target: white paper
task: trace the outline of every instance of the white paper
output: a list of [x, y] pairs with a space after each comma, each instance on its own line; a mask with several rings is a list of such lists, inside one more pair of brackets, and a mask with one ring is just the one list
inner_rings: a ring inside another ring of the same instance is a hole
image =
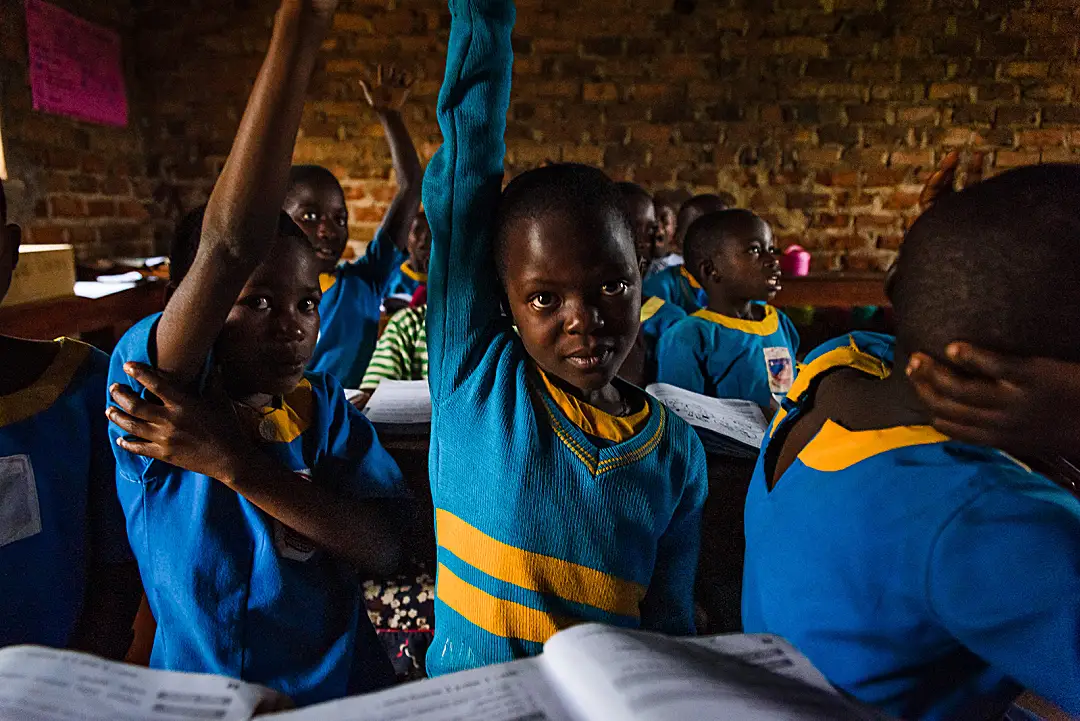
[[140, 281], [144, 276], [138, 271], [132, 271], [124, 273], [109, 275], [101, 275], [96, 277], [96, 281], [100, 283], [131, 283]]
[[784, 721], [839, 721], [882, 718], [876, 712], [864, 709], [839, 696], [805, 658], [784, 641], [772, 636], [736, 635], [690, 640], [587, 624], [560, 633], [546, 644], [543, 658], [549, 675], [579, 716], [587, 721], [606, 719], [630, 719], [634, 721], [663, 721], [699, 719], [724, 719]]
[[137, 286], [137, 282], [107, 282], [77, 281], [74, 286], [74, 294], [77, 296], [90, 299], [96, 299], [124, 291], [133, 289]]
[[646, 390], [679, 416], [695, 427], [707, 429], [755, 448], [760, 448], [768, 428], [768, 424], [759, 406], [752, 402], [743, 400], [711, 398], [667, 384], [651, 384]]
[[431, 423], [431, 399], [427, 380], [413, 381], [381, 380], [363, 412], [373, 424], [406, 425]]
[[100, 659], [91, 655], [29, 646], [18, 646], [0, 650], [0, 721], [190, 721], [194, 719], [213, 719], [217, 721], [247, 721], [262, 701], [280, 697], [274, 691], [220, 676], [156, 671]]
[[406, 685], [382, 692], [320, 705], [305, 710], [286, 712], [265, 717], [273, 721], [401, 721], [405, 720], [444, 721], [575, 721], [546, 679], [539, 659], [527, 659], [521, 661], [472, 670]]
[[117, 264], [126, 267], [132, 267], [137, 268], [144, 267], [149, 268], [166, 263], [168, 260], [168, 256], [157, 256], [145, 258], [118, 258], [114, 259]]

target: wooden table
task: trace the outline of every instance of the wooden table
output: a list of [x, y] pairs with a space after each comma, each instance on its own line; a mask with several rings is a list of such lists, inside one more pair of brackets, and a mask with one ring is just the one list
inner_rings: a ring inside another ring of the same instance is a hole
[[165, 283], [151, 282], [98, 299], [90, 299], [73, 296], [0, 308], [0, 334], [36, 339], [49, 340], [63, 336], [94, 336], [86, 339], [109, 351], [129, 327], [143, 318], [163, 309]]
[[838, 272], [814, 274], [803, 277], [783, 277], [782, 282], [783, 290], [770, 302], [775, 306], [800, 306], [849, 308], [859, 306], [888, 306], [889, 302], [884, 292], [884, 273], [850, 273]]

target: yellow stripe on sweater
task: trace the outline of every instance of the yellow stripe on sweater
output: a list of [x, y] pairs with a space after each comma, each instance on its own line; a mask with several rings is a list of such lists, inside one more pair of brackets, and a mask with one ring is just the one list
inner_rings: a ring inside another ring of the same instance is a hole
[[555, 595], [566, 600], [591, 606], [607, 612], [633, 618], [640, 618], [639, 605], [645, 594], [644, 586], [565, 560], [523, 550], [494, 539], [456, 516], [442, 509], [436, 511], [437, 536], [439, 545], [478, 570], [497, 579], [529, 590]]
[[561, 629], [573, 624], [573, 619], [558, 619], [546, 613], [515, 602], [497, 598], [469, 584], [451, 572], [445, 565], [439, 564], [438, 568], [436, 594], [440, 600], [469, 621], [490, 633], [505, 638], [511, 638], [543, 643]]

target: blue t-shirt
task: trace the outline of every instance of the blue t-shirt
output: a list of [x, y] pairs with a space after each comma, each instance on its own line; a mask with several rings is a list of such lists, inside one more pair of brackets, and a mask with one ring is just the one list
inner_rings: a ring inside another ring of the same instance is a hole
[[67, 647], [83, 607], [88, 567], [131, 561], [121, 508], [115, 492], [115, 464], [109, 447], [104, 392], [108, 367], [108, 356], [78, 341], [63, 339], [55, 359], [33, 385], [0, 398], [0, 588], [0, 645], [25, 644]]
[[[328, 555], [215, 479], [123, 451], [113, 443], [117, 464], [117, 490], [127, 518], [128, 533], [157, 626], [151, 665], [156, 668], [227, 675], [276, 688], [302, 705], [381, 688], [393, 681], [391, 669], [365, 611], [360, 579], [354, 569]], [[274, 408], [264, 409], [256, 430], [265, 452], [297, 473], [296, 483], [323, 483], [357, 499], [401, 496], [403, 479], [395, 463], [380, 444], [370, 423], [348, 403], [338, 382], [323, 373], [310, 373]], [[138, 323], [122, 338], [113, 356], [108, 380], [144, 390], [122, 371], [128, 360], [154, 365], [157, 314]], [[113, 440], [123, 432], [111, 425], [109, 432]]]
[[658, 350], [658, 382], [670, 384], [706, 396], [747, 400], [768, 408], [773, 400], [780, 401], [791, 388], [795, 374], [795, 358], [799, 343], [798, 334], [788, 316], [766, 304], [762, 320], [741, 320], [702, 309], [678, 323], [661, 338]]
[[829, 420], [769, 491], [765, 463], [771, 447], [764, 447], [749, 490], [745, 512], [746, 551], [743, 592], [744, 631], [776, 633], [789, 639], [839, 688], [900, 718], [930, 719], [998, 718], [1023, 688], [1028, 688], [1074, 714], [1080, 712], [1080, 500], [1001, 452], [951, 440], [925, 425], [852, 432]]
[[890, 368], [894, 364], [895, 337], [891, 335], [867, 331], [853, 331], [845, 335], [839, 336], [822, 344], [807, 354], [803, 361], [803, 365], [809, 365], [827, 353], [841, 349], [848, 349], [877, 358]]
[[338, 266], [333, 274], [322, 276], [323, 296], [319, 306], [320, 320], [320, 332], [315, 351], [308, 365], [308, 370], [333, 374], [345, 388], [358, 388], [377, 342], [382, 303], [389, 280], [399, 256], [386, 230], [380, 226], [363, 257], [356, 261]]
[[686, 313], [691, 314], [708, 305], [708, 298], [706, 293], [692, 277], [683, 265], [676, 265], [649, 276], [643, 283], [642, 294], [646, 297], [650, 296], [655, 297], [682, 308]]

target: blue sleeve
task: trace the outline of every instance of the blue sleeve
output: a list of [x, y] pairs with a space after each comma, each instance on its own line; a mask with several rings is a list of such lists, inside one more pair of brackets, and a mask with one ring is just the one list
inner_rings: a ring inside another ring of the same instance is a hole
[[[156, 349], [155, 342], [156, 326], [161, 314], [159, 313], [140, 321], [123, 336], [111, 355], [107, 385], [105, 389], [106, 401], [110, 406], [114, 405], [107, 389], [113, 384], [125, 385], [131, 388], [143, 398], [146, 394], [145, 388], [125, 373], [122, 366], [129, 361], [156, 367]], [[116, 439], [127, 434], [110, 422], [108, 426], [109, 443], [116, 462], [116, 480], [143, 483], [155, 476], [154, 471], [167, 469], [172, 467], [159, 461], [128, 452], [116, 445]]]
[[661, 337], [657, 349], [657, 382], [676, 386], [700, 394], [705, 394], [707, 387], [706, 371], [704, 362], [705, 352], [702, 335], [691, 321], [682, 321]]
[[91, 438], [90, 479], [88, 509], [92, 559], [95, 564], [117, 564], [133, 560], [127, 536], [125, 517], [117, 495], [116, 476], [116, 463], [109, 434], [109, 423], [104, 413], [106, 406], [102, 391], [106, 389], [109, 369], [109, 358], [99, 351], [93, 350], [88, 361], [89, 374], [85, 391], [88, 395], [87, 402], [91, 423]]
[[321, 482], [334, 483], [345, 493], [356, 499], [393, 498], [406, 496], [402, 475], [397, 464], [381, 444], [371, 423], [346, 400], [343, 389], [333, 377], [324, 374], [324, 385], [317, 391], [326, 407], [329, 424], [325, 452], [318, 458], [316, 467], [312, 469], [314, 478]]
[[505, 150], [505, 127], [510, 95], [512, 63], [511, 33], [515, 17], [513, 0], [449, 0], [452, 19], [444, 81], [438, 100], [437, 114], [444, 141], [427, 168], [422, 198], [433, 237], [428, 286], [428, 317], [429, 379], [434, 403], [438, 403], [470, 375], [470, 370], [499, 329], [501, 294], [492, 252], [493, 238], [492, 219], [500, 198]]
[[685, 432], [689, 435], [690, 447], [687, 482], [669, 525], [659, 540], [654, 573], [641, 607], [642, 628], [674, 635], [690, 635], [695, 633], [694, 617], [695, 613], [694, 590], [700, 550], [702, 514], [708, 491], [708, 478], [705, 452], [696, 434], [686, 425]]
[[666, 282], [670, 274], [665, 270], [647, 278], [643, 283], [642, 292], [643, 296], [650, 297], [656, 297], [661, 299], [668, 303], [676, 302], [677, 299], [671, 297], [670, 284]]
[[394, 269], [400, 265], [400, 252], [392, 242], [384, 225], [378, 228], [373, 239], [368, 245], [364, 256], [350, 263], [340, 266], [339, 272], [344, 275], [360, 277], [373, 287], [377, 295], [381, 297], [386, 289]]
[[927, 576], [928, 601], [942, 623], [957, 640], [996, 669], [1072, 714], [1080, 714], [1080, 501], [1043, 479], [1032, 477], [987, 490], [961, 509], [941, 531], [932, 551]]

